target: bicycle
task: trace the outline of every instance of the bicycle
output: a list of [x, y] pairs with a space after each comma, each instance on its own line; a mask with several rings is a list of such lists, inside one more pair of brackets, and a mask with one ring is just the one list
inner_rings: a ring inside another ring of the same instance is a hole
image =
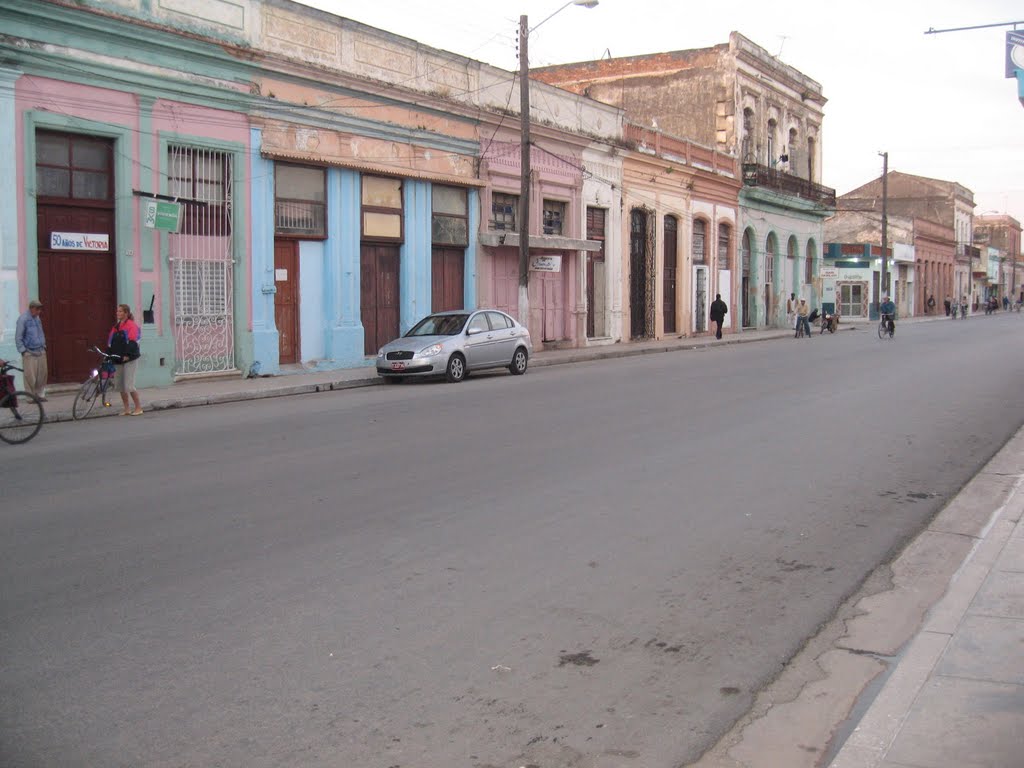
[[98, 368], [93, 370], [89, 379], [83, 383], [76, 394], [72, 409], [72, 416], [75, 421], [87, 418], [98, 398], [106, 409], [112, 405], [108, 400], [107, 393], [112, 389], [116, 371], [115, 362], [121, 360], [120, 356], [107, 354], [95, 346], [91, 350], [96, 352], [102, 359]]
[[895, 324], [893, 319], [887, 315], [883, 315], [879, 321], [878, 330], [878, 335], [879, 339], [889, 338], [890, 340], [894, 338]]
[[0, 440], [10, 444], [19, 444], [27, 442], [39, 432], [45, 417], [43, 406], [38, 397], [26, 391], [14, 390], [14, 378], [8, 371], [24, 371], [6, 361], [0, 361], [0, 425]]

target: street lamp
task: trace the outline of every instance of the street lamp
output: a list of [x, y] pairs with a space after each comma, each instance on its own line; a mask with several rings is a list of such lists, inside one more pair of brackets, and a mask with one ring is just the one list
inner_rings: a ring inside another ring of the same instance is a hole
[[528, 24], [528, 15], [520, 15], [519, 32], [519, 47], [521, 111], [521, 177], [519, 211], [520, 230], [519, 247], [519, 288], [518, 305], [519, 321], [525, 327], [529, 328], [529, 297], [528, 292], [529, 270], [529, 246], [530, 184], [531, 169], [530, 164], [530, 107], [529, 84], [528, 39], [530, 33], [571, 5], [592, 8], [599, 4], [598, 0], [570, 0], [531, 29]]

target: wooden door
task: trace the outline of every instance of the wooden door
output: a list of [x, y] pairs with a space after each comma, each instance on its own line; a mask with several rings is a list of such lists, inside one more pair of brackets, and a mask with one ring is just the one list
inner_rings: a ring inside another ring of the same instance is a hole
[[665, 334], [675, 334], [677, 329], [676, 318], [677, 244], [677, 223], [675, 218], [666, 216], [664, 229], [663, 302], [662, 310], [663, 318], [663, 330]]
[[[541, 284], [542, 314], [542, 341], [547, 342], [557, 341], [565, 338], [565, 317], [563, 297], [564, 291], [564, 286], [561, 273], [542, 273], [534, 273], [534, 278]], [[563, 265], [568, 260], [563, 258]]]
[[298, 242], [290, 240], [275, 240], [274, 251], [275, 287], [275, 322], [279, 335], [279, 364], [293, 364], [301, 361], [300, 334], [300, 308]]
[[[56, 383], [84, 381], [96, 365], [97, 357], [88, 350], [95, 345], [105, 348], [108, 333], [115, 320], [117, 298], [114, 229], [114, 215], [111, 209], [40, 204], [37, 209], [39, 297], [44, 305], [42, 320], [47, 342], [47, 361], [50, 381]], [[65, 250], [51, 250], [51, 232], [108, 235], [109, 248], [105, 251]]]
[[465, 258], [463, 249], [434, 247], [432, 251], [431, 294], [432, 305], [431, 312], [437, 312], [463, 309], [465, 304], [464, 297], [464, 266]]
[[399, 268], [399, 246], [368, 244], [362, 244], [361, 249], [361, 270], [360, 275], [361, 297], [361, 319], [364, 330], [364, 355], [375, 356], [380, 346], [399, 336], [400, 315]]

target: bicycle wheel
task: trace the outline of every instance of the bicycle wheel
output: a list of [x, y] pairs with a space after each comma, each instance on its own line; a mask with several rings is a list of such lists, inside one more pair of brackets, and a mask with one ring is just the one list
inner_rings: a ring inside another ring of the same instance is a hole
[[884, 339], [888, 332], [884, 320], [879, 322], [878, 329], [878, 335], [879, 339]]
[[12, 444], [17, 444], [26, 442], [36, 435], [41, 428], [44, 418], [44, 412], [42, 404], [36, 396], [24, 391], [18, 391], [12, 394], [5, 395], [0, 402], [0, 440]]
[[96, 401], [99, 390], [99, 381], [98, 376], [93, 376], [82, 385], [77, 393], [73, 404], [72, 415], [74, 420], [84, 419], [91, 411]]

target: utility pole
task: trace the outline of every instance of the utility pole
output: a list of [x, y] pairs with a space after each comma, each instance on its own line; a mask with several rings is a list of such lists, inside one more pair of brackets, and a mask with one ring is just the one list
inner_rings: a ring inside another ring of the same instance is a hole
[[530, 110], [528, 47], [529, 28], [527, 15], [521, 15], [519, 25], [519, 63], [521, 127], [521, 177], [519, 211], [519, 263], [518, 320], [524, 328], [529, 328], [529, 297], [528, 293], [529, 273], [530, 188], [531, 167]]
[[880, 152], [883, 159], [882, 192], [881, 255], [881, 268], [879, 289], [879, 293], [876, 298], [880, 309], [882, 297], [886, 293], [887, 277], [887, 249], [888, 245], [887, 230], [887, 176], [888, 152]]

